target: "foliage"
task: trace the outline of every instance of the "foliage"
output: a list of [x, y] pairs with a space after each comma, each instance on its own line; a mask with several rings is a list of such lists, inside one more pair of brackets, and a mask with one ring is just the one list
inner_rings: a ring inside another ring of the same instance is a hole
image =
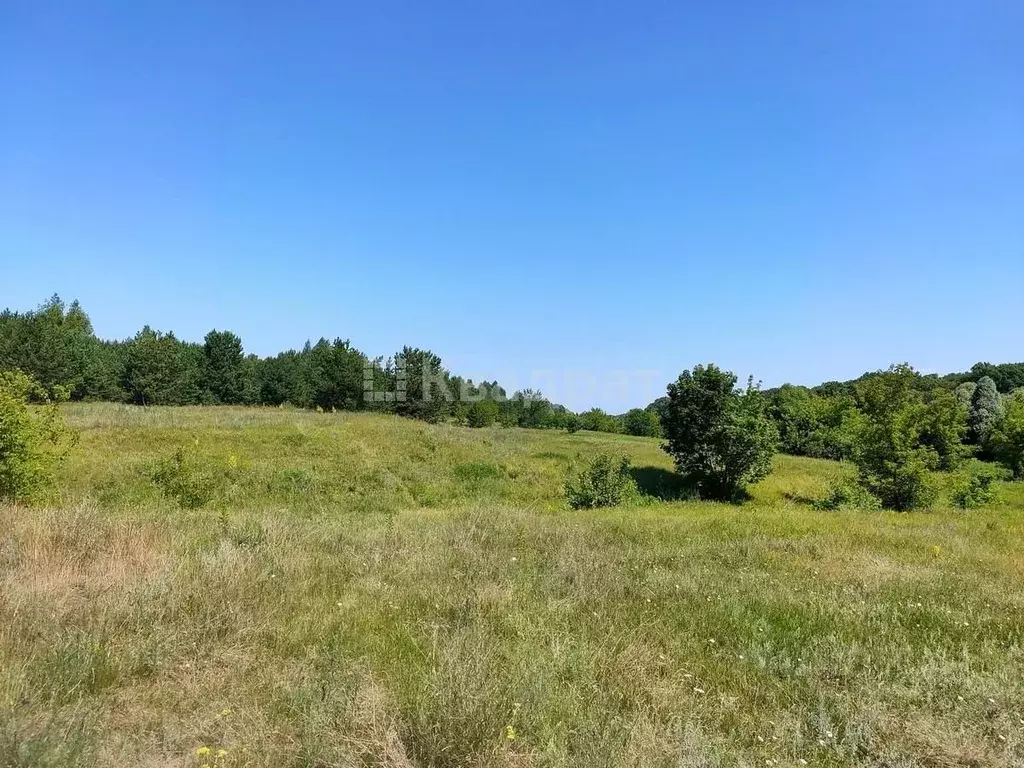
[[468, 426], [477, 428], [491, 426], [497, 421], [499, 413], [499, 405], [495, 401], [488, 398], [474, 402], [470, 405], [467, 415], [467, 422]]
[[619, 431], [619, 424], [615, 418], [601, 409], [594, 407], [583, 413], [579, 414], [579, 428], [583, 430], [602, 432], [614, 433]]
[[[926, 506], [934, 500], [936, 491], [930, 472], [938, 469], [945, 461], [939, 451], [951, 441], [944, 429], [963, 430], [957, 419], [962, 412], [954, 398], [935, 397], [928, 403], [917, 385], [918, 374], [907, 364], [895, 366], [863, 381], [858, 389], [863, 416], [858, 433], [854, 461], [858, 468], [858, 478], [862, 487], [880, 500], [884, 507], [902, 511]], [[954, 463], [952, 457], [947, 457], [946, 464]]]
[[982, 465], [978, 467], [969, 467], [960, 473], [954, 478], [949, 491], [950, 503], [962, 509], [975, 509], [988, 505], [995, 500], [997, 493], [994, 485], [998, 477], [998, 473], [989, 466]]
[[972, 399], [970, 418], [970, 437], [972, 442], [980, 446], [985, 454], [989, 453], [989, 441], [994, 430], [1003, 416], [1003, 403], [994, 380], [990, 377], [985, 376], [978, 380]]
[[205, 337], [203, 349], [204, 361], [204, 384], [211, 394], [213, 402], [224, 404], [239, 404], [245, 401], [245, 364], [241, 339], [232, 332], [212, 330]]
[[304, 357], [293, 349], [263, 361], [258, 371], [259, 402], [268, 405], [278, 406], [287, 403], [299, 405], [305, 400], [304, 389], [301, 384]]
[[[495, 422], [511, 427], [619, 432], [647, 436], [659, 436], [668, 411], [669, 397], [659, 398], [646, 407], [616, 417], [595, 408], [577, 416], [534, 390], [524, 390], [508, 398], [496, 381], [476, 385], [450, 373], [436, 353], [407, 346], [392, 358], [370, 358], [347, 340], [324, 338], [267, 358], [245, 354], [241, 337], [227, 330], [211, 330], [200, 344], [146, 326], [133, 337], [119, 342], [97, 339], [90, 319], [78, 302], [65, 303], [55, 295], [31, 312], [0, 311], [0, 370], [22, 370], [50, 392], [65, 388], [72, 400], [103, 400], [147, 405], [243, 404], [279, 406], [286, 404], [323, 411], [350, 410], [384, 411], [433, 422], [446, 421], [477, 426]], [[851, 459], [861, 416], [856, 399], [857, 390], [878, 373], [872, 373], [850, 382], [828, 382], [812, 389], [785, 385], [767, 394], [770, 414], [780, 434], [782, 451], [793, 454], [836, 459]], [[970, 372], [916, 377], [912, 386], [927, 399], [940, 399], [939, 391], [952, 392], [959, 403], [971, 402], [971, 431], [968, 440], [980, 445], [983, 458], [996, 458], [991, 438], [1000, 421], [1002, 404], [997, 395], [1024, 386], [1024, 363], [999, 364], [977, 363]], [[954, 469], [962, 454], [954, 438], [956, 418], [948, 407], [936, 409], [922, 442], [934, 447], [940, 458], [938, 469]], [[473, 406], [480, 400], [493, 400], [493, 405]], [[376, 397], [364, 398], [371, 387]], [[1004, 438], [1002, 456], [1009, 450]]]
[[876, 509], [880, 507], [879, 500], [858, 483], [845, 476], [831, 479], [824, 497], [813, 502], [814, 507], [821, 510], [835, 511], [849, 508], [854, 509]]
[[991, 450], [996, 459], [1010, 470], [1015, 478], [1020, 479], [1024, 478], [1024, 390], [1017, 390], [1006, 402], [1003, 416], [992, 432], [990, 440]]
[[200, 359], [171, 333], [161, 333], [146, 326], [130, 341], [122, 346], [121, 384], [130, 402], [140, 405], [184, 404], [198, 401], [198, 383], [200, 375]]
[[976, 381], [986, 377], [992, 379], [1000, 393], [1008, 393], [1017, 388], [1024, 387], [1024, 363], [1008, 363], [995, 365], [990, 363], [978, 363], [973, 366], [967, 378]]
[[661, 426], [657, 415], [654, 411], [638, 408], [634, 408], [627, 412], [622, 419], [624, 432], [635, 436], [658, 437], [662, 436]]
[[322, 338], [315, 344], [304, 349], [302, 365], [299, 369], [300, 380], [296, 389], [297, 405], [321, 409], [325, 411], [340, 410], [355, 410], [361, 406], [364, 388], [363, 377], [367, 360], [365, 356], [351, 345], [350, 341], [337, 338], [332, 341]]
[[552, 410], [551, 403], [538, 391], [530, 389], [515, 393], [509, 402], [512, 408], [518, 411], [517, 423], [521, 428], [542, 428], [549, 425], [552, 419]]
[[769, 413], [775, 422], [780, 434], [780, 448], [784, 453], [842, 460], [852, 457], [854, 439], [858, 414], [853, 396], [841, 393], [824, 394], [805, 388], [786, 384], [771, 393]]
[[922, 395], [925, 405], [920, 426], [919, 440], [921, 445], [931, 447], [938, 457], [938, 470], [949, 471], [956, 469], [969, 452], [962, 442], [967, 430], [967, 420], [968, 412], [953, 392], [940, 388], [936, 388]]
[[34, 311], [22, 314], [5, 311], [0, 314], [0, 370], [20, 370], [31, 376], [45, 391], [53, 391], [58, 387], [66, 389], [70, 397], [77, 399], [106, 397], [112, 394], [112, 361], [101, 353], [101, 343], [94, 335], [90, 320], [77, 301], [66, 307], [58, 296], [54, 296]]
[[969, 412], [971, 408], [974, 394], [977, 388], [977, 383], [970, 381], [962, 383], [955, 388], [954, 393], [959, 403]]
[[449, 387], [449, 374], [443, 367], [439, 356], [428, 350], [406, 346], [395, 357], [396, 368], [404, 372], [404, 400], [396, 403], [395, 409], [398, 414], [431, 422], [440, 421], [443, 416], [447, 414], [454, 396]]
[[[55, 465], [62, 460], [75, 441], [75, 434], [67, 427], [58, 407], [58, 402], [66, 397], [66, 393], [59, 390], [54, 397], [34, 380], [19, 371], [0, 372], [0, 499], [30, 503], [42, 500], [52, 485]], [[30, 405], [30, 399], [42, 404], [37, 406]]]
[[765, 398], [750, 380], [742, 393], [736, 389], [736, 375], [724, 372], [712, 364], [683, 372], [677, 381], [668, 385], [668, 405], [662, 426], [667, 442], [664, 449], [672, 456], [683, 479], [705, 498], [725, 500], [739, 498], [747, 484], [762, 479], [770, 473], [772, 458], [778, 443], [778, 431], [767, 415]]
[[630, 459], [624, 456], [616, 459], [607, 454], [600, 454], [592, 459], [582, 468], [573, 472], [566, 480], [564, 488], [566, 497], [571, 508], [582, 509], [617, 506], [636, 497], [638, 493], [630, 468]]
[[150, 478], [168, 498], [172, 499], [185, 509], [197, 509], [205, 506], [215, 499], [221, 484], [221, 477], [206, 468], [195, 454], [179, 447], [174, 453], [155, 462], [150, 471]]

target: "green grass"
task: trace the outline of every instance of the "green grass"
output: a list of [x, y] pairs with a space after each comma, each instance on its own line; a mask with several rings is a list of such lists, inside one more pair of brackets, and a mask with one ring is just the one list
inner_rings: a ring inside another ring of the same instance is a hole
[[[382, 416], [237, 409], [137, 409], [79, 404], [66, 411], [82, 439], [62, 471], [60, 502], [46, 509], [0, 508], [0, 765], [283, 766], [792, 766], [1016, 766], [1024, 764], [1024, 584], [1023, 491], [1007, 484], [993, 507], [966, 513], [817, 512], [804, 501], [821, 493], [840, 465], [784, 456], [743, 506], [673, 501], [671, 466], [658, 441], [609, 435], [433, 426]], [[601, 452], [628, 454], [652, 499], [633, 507], [573, 513], [561, 489], [570, 463]], [[207, 507], [186, 511], [154, 481], [154, 466], [186, 448], [187, 470], [215, 489]]]

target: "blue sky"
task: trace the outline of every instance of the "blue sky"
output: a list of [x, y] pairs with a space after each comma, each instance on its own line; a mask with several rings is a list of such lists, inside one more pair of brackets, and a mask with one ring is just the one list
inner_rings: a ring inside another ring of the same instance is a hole
[[0, 4], [0, 306], [29, 309], [54, 292], [82, 301], [102, 337], [128, 337], [145, 323], [198, 341], [212, 327], [234, 329], [250, 351], [266, 355], [322, 335], [347, 337], [370, 355], [388, 355], [406, 343], [433, 348], [457, 372], [525, 387], [533, 382], [575, 409], [597, 404], [615, 412], [650, 401], [682, 369], [708, 360], [771, 384], [843, 379], [905, 359], [928, 371], [962, 370], [978, 360], [1024, 360], [1024, 5], [1010, 0], [871, 2], [467, 2], [59, 2], [15, 0]]

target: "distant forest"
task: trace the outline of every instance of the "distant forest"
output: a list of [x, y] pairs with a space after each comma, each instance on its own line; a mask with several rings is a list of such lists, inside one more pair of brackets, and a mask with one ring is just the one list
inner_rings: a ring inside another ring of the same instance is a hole
[[[237, 405], [288, 406], [323, 410], [376, 410], [433, 422], [450, 421], [476, 427], [494, 425], [613, 432], [659, 437], [667, 397], [618, 416], [595, 408], [577, 414], [530, 389], [509, 394], [497, 381], [474, 382], [447, 371], [440, 357], [429, 350], [406, 346], [389, 358], [371, 358], [344, 338], [324, 339], [265, 358], [245, 353], [241, 338], [227, 330], [210, 330], [202, 343], [187, 342], [148, 326], [124, 341], [99, 340], [84, 309], [76, 301], [67, 305], [56, 295], [35, 310], [24, 312], [5, 310], [0, 314], [0, 370], [20, 369], [48, 390], [75, 400], [100, 400], [146, 405]], [[838, 459], [847, 458], [852, 450], [852, 427], [862, 406], [858, 399], [863, 383], [878, 374], [867, 373], [857, 380], [825, 383], [815, 387], [786, 385], [763, 392], [767, 410], [778, 428], [780, 447], [786, 453]], [[981, 441], [979, 408], [995, 409], [1015, 390], [1024, 388], [1024, 363], [977, 363], [970, 371], [943, 375], [915, 375], [915, 386], [928, 398], [938, 392], [952, 393], [969, 417], [968, 443]], [[404, 392], [404, 398], [365, 396], [368, 389], [375, 393]], [[424, 381], [431, 397], [424, 397]]]

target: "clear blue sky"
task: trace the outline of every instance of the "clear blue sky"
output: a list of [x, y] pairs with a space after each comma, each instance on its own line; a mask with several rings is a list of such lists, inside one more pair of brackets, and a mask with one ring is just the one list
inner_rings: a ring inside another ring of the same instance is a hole
[[[370, 355], [388, 355], [405, 343], [433, 348], [457, 372], [528, 386], [533, 370], [555, 372], [547, 392], [577, 409], [596, 404], [616, 412], [645, 403], [682, 369], [708, 360], [771, 384], [842, 379], [904, 359], [927, 371], [961, 370], [978, 360], [1024, 361], [1024, 4], [1014, 1], [603, 2], [518, 0], [447, 2], [277, 2], [8, 0], [0, 5], [0, 305], [28, 310], [54, 292], [81, 300], [102, 337], [128, 337], [145, 323], [197, 341], [212, 327], [234, 329], [250, 351], [266, 355], [322, 335], [347, 337]], [[616, 371], [655, 371], [652, 387], [609, 388]]]

